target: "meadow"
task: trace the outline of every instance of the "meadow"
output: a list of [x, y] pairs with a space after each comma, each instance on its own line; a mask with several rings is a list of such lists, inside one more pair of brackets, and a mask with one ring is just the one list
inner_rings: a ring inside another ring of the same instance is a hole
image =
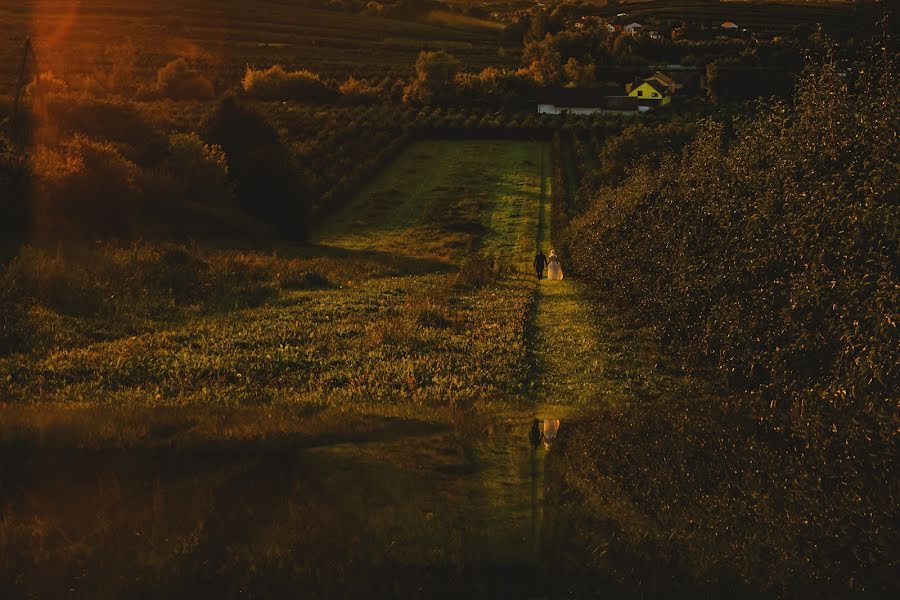
[[6, 349], [0, 368], [4, 396], [2, 442], [9, 465], [3, 485], [13, 485], [1, 525], [0, 562], [10, 594], [23, 590], [52, 595], [65, 588], [90, 597], [140, 593], [183, 595], [202, 588], [227, 595], [287, 593], [300, 581], [311, 595], [373, 595], [473, 589], [458, 573], [476, 578], [478, 596], [539, 589], [562, 594], [618, 585], [600, 571], [583, 571], [565, 581], [535, 576], [543, 557], [570, 546], [566, 540], [544, 537], [544, 468], [547, 450], [529, 448], [527, 433], [534, 418], [563, 418], [565, 428], [599, 399], [618, 404], [658, 379], [616, 320], [595, 325], [582, 288], [576, 282], [536, 282], [529, 266], [536, 246], [549, 250], [554, 158], [549, 143], [493, 140], [414, 142], [311, 235], [312, 243], [268, 253], [140, 243], [125, 247], [99, 246], [66, 255], [31, 249], [17, 257], [6, 272], [8, 289], [28, 290], [14, 299], [25, 312], [13, 339], [28, 344]]
[[[58, 256], [35, 250], [16, 259], [7, 272], [10, 289], [22, 289], [23, 329], [36, 324], [30, 346], [3, 359], [7, 395], [13, 402], [157, 406], [241, 406], [244, 402], [288, 403], [302, 410], [331, 406], [350, 409], [387, 405], [468, 406], [482, 398], [512, 399], [521, 393], [521, 365], [517, 363], [529, 291], [506, 273], [520, 270], [532, 248], [522, 230], [537, 223], [515, 205], [527, 194], [539, 194], [540, 154], [537, 143], [486, 142], [422, 142], [409, 147], [390, 168], [369, 183], [349, 206], [321, 227], [310, 246], [286, 247], [281, 254], [231, 253], [187, 249], [167, 254], [137, 245], [125, 250], [88, 249], [83, 256]], [[137, 297], [104, 303], [104, 296], [121, 285]], [[229, 285], [227, 273], [238, 271], [247, 282], [245, 290]], [[158, 272], [152, 276], [125, 269], [136, 262]], [[471, 258], [481, 249], [485, 265]], [[81, 289], [52, 289], [66, 283]], [[503, 294], [490, 286], [503, 285]], [[246, 303], [230, 308], [229, 301]], [[176, 262], [165, 272], [166, 261]]]

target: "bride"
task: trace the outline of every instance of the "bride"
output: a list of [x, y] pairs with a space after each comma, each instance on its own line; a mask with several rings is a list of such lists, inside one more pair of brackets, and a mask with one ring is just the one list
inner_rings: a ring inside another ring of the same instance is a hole
[[558, 256], [556, 255], [555, 250], [552, 250], [548, 258], [548, 280], [563, 280], [563, 274]]

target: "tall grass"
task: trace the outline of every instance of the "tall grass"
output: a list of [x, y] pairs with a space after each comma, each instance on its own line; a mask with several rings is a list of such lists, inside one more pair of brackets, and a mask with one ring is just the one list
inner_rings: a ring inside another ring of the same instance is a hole
[[300, 258], [285, 258], [261, 252], [219, 251], [205, 250], [195, 246], [135, 242], [129, 245], [61, 246], [55, 253], [27, 246], [3, 268], [0, 304], [3, 308], [3, 319], [0, 323], [0, 351], [6, 353], [45, 349], [60, 341], [34, 320], [40, 315], [59, 315], [89, 324], [102, 321], [106, 330], [131, 331], [141, 319], [172, 319], [191, 309], [193, 314], [256, 305], [273, 298], [282, 290], [327, 288], [333, 285], [326, 272], [335, 272], [344, 277], [352, 276], [352, 267], [341, 270]]

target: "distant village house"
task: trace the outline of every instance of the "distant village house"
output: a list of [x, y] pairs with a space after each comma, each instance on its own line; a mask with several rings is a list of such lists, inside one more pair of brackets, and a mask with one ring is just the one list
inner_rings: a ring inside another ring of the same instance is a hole
[[626, 85], [626, 92], [629, 97], [636, 98], [638, 102], [645, 106], [663, 106], [668, 105], [679, 86], [672, 78], [662, 73], [657, 72], [652, 76]]

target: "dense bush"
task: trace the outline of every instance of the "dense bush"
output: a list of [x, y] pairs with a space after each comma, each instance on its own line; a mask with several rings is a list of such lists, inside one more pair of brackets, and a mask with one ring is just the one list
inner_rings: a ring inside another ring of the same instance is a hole
[[221, 147], [216, 145], [208, 145], [195, 133], [188, 134], [174, 134], [170, 136], [169, 169], [178, 176], [185, 187], [185, 195], [195, 201], [224, 203], [231, 199], [233, 192], [228, 176], [227, 158]]
[[50, 96], [46, 103], [46, 118], [39, 131], [40, 142], [52, 145], [60, 141], [64, 141], [76, 134], [81, 134], [115, 143], [122, 154], [130, 160], [145, 165], [158, 163], [165, 158], [168, 148], [168, 136], [149, 122], [133, 103], [117, 99], [101, 100], [67, 94]]
[[[895, 593], [898, 560], [892, 541], [897, 535], [896, 429], [898, 281], [898, 148], [895, 58], [883, 56], [877, 63], [864, 65], [864, 78], [849, 89], [830, 61], [807, 70], [792, 104], [772, 101], [751, 114], [724, 121], [703, 120], [681, 153], [652, 150], [650, 160], [611, 165], [590, 190], [588, 211], [572, 223], [567, 239], [570, 265], [623, 313], [647, 325], [668, 348], [662, 372], [681, 373], [677, 363], [702, 369], [696, 387], [673, 383], [665, 391], [637, 389], [638, 402], [601, 406], [594, 417], [573, 426], [558, 444], [551, 502], [570, 506], [548, 537], [566, 535], [575, 552], [628, 587], [650, 595], [887, 597]], [[638, 142], [628, 130], [608, 150]]]
[[461, 67], [460, 61], [445, 51], [420, 51], [416, 64], [416, 78], [404, 89], [403, 102], [415, 104], [429, 103], [445, 99], [453, 95], [455, 78]]
[[190, 66], [185, 58], [177, 58], [159, 69], [154, 86], [149, 90], [151, 94], [154, 92], [163, 97], [175, 100], [208, 100], [213, 98], [215, 94], [214, 87], [210, 80], [194, 68]]
[[691, 363], [713, 365], [727, 383], [760, 393], [759, 408], [773, 407], [781, 417], [800, 417], [818, 404], [839, 407], [846, 417], [883, 419], [900, 384], [896, 364], [898, 299], [898, 144], [895, 64], [890, 59], [866, 66], [856, 89], [848, 89], [831, 62], [806, 71], [792, 106], [777, 102], [726, 124], [710, 120], [700, 123], [698, 138], [687, 147], [682, 157], [674, 156], [637, 170], [618, 187], [603, 188], [572, 233], [570, 251], [576, 268], [598, 286], [614, 293], [635, 314], [658, 327], [664, 339]]
[[252, 67], [248, 67], [242, 80], [242, 88], [247, 95], [256, 98], [270, 100], [294, 100], [304, 102], [323, 102], [333, 99], [336, 95], [335, 90], [322, 81], [318, 74], [307, 70], [287, 71], [280, 65], [275, 65], [267, 69], [256, 69]]
[[377, 100], [381, 94], [381, 89], [375, 86], [370, 85], [367, 81], [351, 77], [338, 86], [338, 90], [344, 103], [355, 104], [371, 104]]
[[73, 139], [56, 147], [42, 146], [37, 149], [34, 158], [36, 180], [32, 210], [32, 220], [37, 234], [41, 237], [87, 237], [128, 236], [135, 231], [140, 193], [137, 183], [139, 168], [123, 156], [115, 146], [107, 142], [94, 140], [82, 135], [76, 135]]
[[638, 123], [627, 126], [615, 135], [609, 137], [600, 148], [596, 157], [597, 167], [588, 173], [579, 194], [580, 206], [584, 207], [592, 195], [596, 193], [601, 186], [614, 187], [620, 185], [638, 164], [657, 166], [663, 157], [678, 153], [685, 144], [692, 140], [696, 130], [696, 124], [692, 122], [681, 123], [673, 121], [657, 123]]
[[13, 247], [24, 236], [27, 226], [27, 194], [29, 189], [31, 170], [26, 156], [19, 152], [8, 139], [0, 135], [0, 260], [4, 254], [2, 246], [6, 243]]
[[227, 97], [211, 112], [204, 125], [206, 139], [222, 148], [228, 158], [230, 172], [235, 184], [236, 198], [240, 206], [291, 239], [303, 239], [308, 229], [311, 203], [309, 193], [301, 179], [301, 173], [292, 156], [282, 143], [278, 134], [269, 122], [256, 110], [240, 104], [231, 97]]

